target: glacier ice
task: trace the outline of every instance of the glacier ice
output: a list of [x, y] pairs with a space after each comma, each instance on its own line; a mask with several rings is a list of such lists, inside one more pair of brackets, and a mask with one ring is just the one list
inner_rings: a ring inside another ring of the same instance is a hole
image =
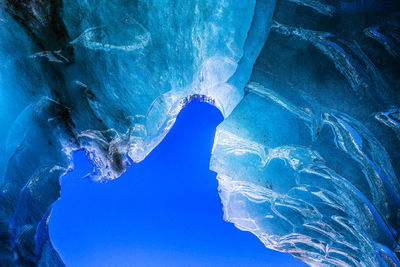
[[52, 204], [59, 198], [59, 178], [72, 169], [71, 152], [83, 148], [95, 167], [90, 179], [101, 183], [119, 177], [130, 164], [143, 160], [168, 132], [181, 108], [196, 97], [211, 103], [220, 109], [226, 120], [217, 128], [210, 168], [218, 173], [219, 189], [226, 219], [240, 229], [252, 232], [269, 248], [289, 253], [311, 265], [326, 266], [399, 266], [400, 184], [400, 85], [399, 81], [400, 5], [397, 0], [254, 0], [244, 1], [214, 0], [174, 1], [120, 0], [4, 0], [0, 7], [0, 69], [0, 145], [2, 149], [0, 165], [0, 266], [63, 266], [62, 261], [52, 246], [47, 229]]

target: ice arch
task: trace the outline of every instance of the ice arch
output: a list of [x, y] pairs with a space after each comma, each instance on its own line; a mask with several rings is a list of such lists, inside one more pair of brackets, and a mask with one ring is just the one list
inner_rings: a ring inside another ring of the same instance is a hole
[[398, 177], [400, 172], [398, 54], [399, 4], [395, 1], [264, 0], [254, 1], [145, 1], [7, 0], [2, 4], [0, 24], [2, 64], [0, 109], [2, 158], [0, 168], [1, 189], [0, 202], [0, 260], [3, 265], [63, 265], [48, 240], [47, 227], [50, 206], [58, 197], [59, 179], [70, 167], [70, 152], [77, 149], [85, 149], [97, 168], [91, 177], [96, 181], [118, 178], [125, 170], [129, 156], [133, 161], [141, 161], [164, 137], [185, 101], [200, 94], [216, 105], [227, 118], [218, 128], [211, 166], [219, 174], [220, 188], [226, 218], [242, 229], [255, 233], [268, 247], [289, 252], [310, 264], [359, 266], [398, 265], [399, 184]]
[[263, 244], [252, 234], [238, 231], [233, 224], [222, 221], [222, 205], [218, 196], [216, 174], [208, 169], [216, 127], [222, 120], [222, 114], [215, 108], [199, 101], [193, 101], [180, 112], [174, 125], [160, 144], [141, 162], [132, 166], [119, 178], [105, 184], [97, 184], [81, 178], [92, 169], [83, 152], [74, 153], [74, 170], [61, 179], [61, 198], [54, 204], [49, 224], [50, 238], [54, 246], [67, 266], [160, 266], [165, 265], [178, 267], [211, 265], [216, 266], [275, 266], [282, 263], [292, 266], [306, 266], [290, 256], [263, 248]]

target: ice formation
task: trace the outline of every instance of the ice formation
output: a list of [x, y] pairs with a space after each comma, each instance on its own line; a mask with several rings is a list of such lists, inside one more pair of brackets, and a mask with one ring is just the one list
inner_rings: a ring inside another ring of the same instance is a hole
[[0, 158], [0, 266], [63, 266], [62, 261], [52, 246], [47, 229], [52, 204], [59, 198], [59, 180], [71, 167], [71, 152], [83, 148], [95, 166], [91, 179], [100, 182], [118, 178], [131, 163], [143, 160], [168, 132], [181, 108], [197, 96], [221, 109], [225, 120], [217, 129], [210, 167], [218, 174], [220, 195], [224, 206], [224, 217], [239, 228], [253, 233], [269, 248], [289, 253], [311, 265], [322, 266], [399, 266], [400, 194], [400, 82], [399, 78], [400, 34], [400, 8], [397, 0], [172, 0], [3, 0], [0, 13], [0, 123]]

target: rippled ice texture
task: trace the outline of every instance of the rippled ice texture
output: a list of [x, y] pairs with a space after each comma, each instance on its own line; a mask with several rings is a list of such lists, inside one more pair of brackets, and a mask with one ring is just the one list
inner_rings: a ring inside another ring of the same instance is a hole
[[218, 127], [210, 166], [218, 175], [220, 195], [224, 206], [225, 219], [234, 223], [238, 228], [254, 233], [267, 247], [290, 253], [311, 265], [370, 266], [400, 266], [398, 239], [400, 208], [400, 141], [400, 88], [399, 78], [400, 12], [398, 0], [250, 0], [246, 1], [224, 0], [107, 0], [6, 0], [1, 3], [0, 22], [0, 123], [1, 157], [0, 166], [0, 266], [64, 265], [50, 243], [47, 227], [52, 205], [59, 196], [59, 178], [72, 168], [70, 152], [83, 148], [95, 166], [91, 179], [102, 182], [119, 177], [131, 163], [142, 161], [168, 132], [181, 108], [194, 98], [200, 98], [219, 107], [226, 120]]

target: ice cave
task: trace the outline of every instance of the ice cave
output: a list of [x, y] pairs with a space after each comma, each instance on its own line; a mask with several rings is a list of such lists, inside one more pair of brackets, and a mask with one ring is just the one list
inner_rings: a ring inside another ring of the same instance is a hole
[[48, 224], [54, 202], [59, 198], [60, 178], [73, 168], [72, 153], [82, 149], [95, 167], [90, 177], [93, 182], [103, 183], [121, 176], [130, 165], [140, 162], [161, 142], [173, 125], [180, 110], [195, 98], [218, 107], [225, 119], [217, 128], [209, 168], [217, 173], [218, 185], [225, 220], [233, 223], [238, 229], [253, 233], [270, 249], [288, 253], [312, 266], [399, 266], [400, 192], [400, 2], [396, 0], [77, 0], [2, 0], [0, 7], [0, 148], [0, 266], [65, 266], [49, 239]]

